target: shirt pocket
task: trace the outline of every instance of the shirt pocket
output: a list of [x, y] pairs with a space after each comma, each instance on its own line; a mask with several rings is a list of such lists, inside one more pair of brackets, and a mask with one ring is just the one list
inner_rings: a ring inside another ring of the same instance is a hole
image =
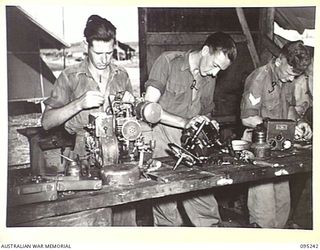
[[166, 107], [165, 110], [172, 112], [176, 114], [180, 112], [184, 112], [188, 105], [189, 100], [188, 99], [188, 93], [187, 86], [183, 85], [182, 84], [177, 82], [169, 81], [166, 87], [166, 90], [162, 100], [162, 104]]
[[178, 102], [181, 101], [186, 101], [185, 98], [187, 94], [187, 86], [178, 82], [174, 81], [169, 81], [167, 85], [166, 90], [174, 100]]

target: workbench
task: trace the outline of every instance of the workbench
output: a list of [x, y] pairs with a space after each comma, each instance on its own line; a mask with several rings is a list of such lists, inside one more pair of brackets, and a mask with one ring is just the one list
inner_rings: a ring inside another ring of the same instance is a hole
[[[172, 158], [159, 158], [163, 165], [156, 171], [151, 173], [156, 177], [152, 179], [141, 178], [137, 183], [131, 185], [113, 186], [104, 185], [101, 190], [71, 192], [70, 194], [60, 193], [57, 200], [7, 207], [7, 226], [106, 226], [117, 225], [115, 213], [127, 213], [135, 215], [135, 208], [137, 204], [164, 197], [184, 195], [193, 192], [206, 192], [222, 186], [233, 185], [241, 183], [247, 183], [248, 185], [264, 181], [272, 181], [282, 178], [287, 178], [291, 175], [295, 174], [312, 172], [312, 149], [294, 149], [293, 151], [287, 152], [272, 152], [272, 157], [267, 161], [273, 163], [277, 163], [276, 167], [255, 165], [238, 161], [227, 164], [210, 164], [202, 166], [195, 166], [191, 168], [181, 165], [173, 172], [172, 167], [175, 164], [176, 160]], [[133, 220], [131, 226], [137, 225]]]

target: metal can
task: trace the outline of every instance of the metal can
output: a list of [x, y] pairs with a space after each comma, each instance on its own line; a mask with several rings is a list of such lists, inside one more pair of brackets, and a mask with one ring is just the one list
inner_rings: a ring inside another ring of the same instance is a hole
[[255, 158], [260, 159], [264, 159], [270, 157], [271, 153], [271, 147], [266, 141], [266, 133], [265, 129], [261, 126], [258, 126], [253, 132], [253, 138], [254, 142], [251, 146], [251, 148], [255, 156]]
[[68, 169], [67, 167], [66, 175], [68, 176], [72, 176], [76, 177], [80, 176], [80, 169], [76, 161], [71, 161], [69, 164]]

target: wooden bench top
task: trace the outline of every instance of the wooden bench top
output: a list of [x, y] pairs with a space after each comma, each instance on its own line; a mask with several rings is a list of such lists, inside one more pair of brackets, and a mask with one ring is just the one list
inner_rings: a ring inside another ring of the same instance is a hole
[[157, 171], [151, 172], [154, 176], [161, 177], [156, 180], [142, 178], [134, 185], [111, 186], [105, 185], [101, 190], [93, 191], [78, 191], [68, 195], [59, 192], [58, 200], [8, 207], [7, 222], [8, 226], [49, 217], [62, 215], [99, 208], [108, 207], [167, 196], [208, 189], [228, 185], [258, 181], [272, 180], [275, 178], [284, 178], [289, 175], [308, 172], [312, 172], [312, 150], [297, 150], [293, 153], [272, 152], [272, 157], [268, 161], [272, 163], [278, 163], [280, 167], [269, 167], [250, 164], [237, 161], [227, 165], [223, 165], [211, 164], [203, 166], [196, 166], [189, 168], [181, 165], [173, 172], [172, 167], [176, 161], [171, 158], [159, 158], [163, 165]]

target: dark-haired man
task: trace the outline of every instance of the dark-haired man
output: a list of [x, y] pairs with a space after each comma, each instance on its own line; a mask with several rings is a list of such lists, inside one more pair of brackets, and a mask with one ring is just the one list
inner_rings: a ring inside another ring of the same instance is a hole
[[[84, 136], [85, 132], [84, 128], [89, 122], [88, 117], [91, 112], [105, 111], [109, 105], [108, 100], [109, 95], [114, 95], [120, 91], [125, 92], [123, 99], [128, 100], [132, 98], [132, 87], [127, 71], [111, 62], [116, 41], [116, 27], [108, 20], [97, 15], [93, 15], [88, 18], [84, 32], [88, 49], [88, 56], [84, 61], [79, 64], [71, 66], [63, 71], [56, 81], [50, 97], [44, 102], [46, 106], [42, 119], [42, 125], [44, 129], [49, 129], [64, 124], [65, 129], [71, 134], [76, 134], [76, 140], [74, 150], [70, 153], [69, 157], [75, 159], [79, 156], [82, 164], [86, 164], [86, 156]], [[113, 225], [136, 225], [135, 218], [135, 212], [129, 208], [128, 212], [124, 211], [113, 214]], [[106, 220], [93, 220], [94, 225], [100, 225]], [[95, 211], [92, 211], [96, 218]]]
[[[263, 122], [263, 118], [280, 119], [296, 119], [296, 115], [293, 91], [293, 87], [290, 83], [297, 77], [304, 73], [310, 63], [310, 54], [307, 48], [304, 46], [302, 41], [288, 42], [282, 49], [279, 56], [271, 61], [267, 64], [254, 70], [246, 79], [241, 105], [241, 117], [243, 125], [252, 128]], [[249, 188], [248, 197], [249, 221], [254, 227], [273, 228], [283, 228], [287, 222], [290, 210], [290, 194], [288, 181], [277, 181], [253, 186]], [[302, 121], [298, 121], [295, 130], [296, 136], [311, 139], [312, 133], [309, 125]]]
[[[210, 120], [205, 115], [210, 113], [213, 108], [213, 96], [216, 82], [215, 78], [219, 71], [227, 69], [235, 59], [237, 54], [235, 43], [229, 35], [221, 32], [217, 32], [207, 37], [206, 41], [200, 50], [189, 51], [185, 52], [177, 51], [165, 52], [160, 55], [153, 65], [148, 80], [145, 85], [146, 89], [145, 99], [152, 102], [158, 102], [161, 106], [163, 110], [161, 117], [160, 123], [155, 126], [153, 130], [153, 135], [156, 142], [156, 146], [153, 156], [158, 157], [167, 156], [168, 143], [173, 143], [180, 144], [180, 140], [182, 129], [187, 128], [196, 122], [200, 122], [204, 120]], [[179, 200], [187, 214], [191, 222], [195, 226], [214, 226], [219, 224], [220, 218], [217, 202], [212, 194], [203, 194], [201, 195], [189, 195]], [[157, 203], [153, 208], [154, 218], [154, 224], [157, 226], [181, 226], [183, 222], [175, 199], [167, 199]]]
[[88, 49], [88, 57], [81, 63], [70, 67], [64, 70], [57, 79], [51, 96], [45, 101], [46, 107], [42, 119], [42, 124], [45, 130], [65, 123], [65, 129], [72, 134], [77, 134], [74, 151], [75, 155], [79, 155], [81, 157], [85, 155], [84, 134], [84, 126], [88, 124], [88, 114], [95, 111], [105, 111], [108, 105], [108, 98], [110, 94], [114, 95], [120, 91], [127, 91], [127, 93], [132, 93], [132, 87], [127, 72], [122, 68], [112, 63], [112, 59], [114, 48], [116, 41], [116, 28], [110, 21], [97, 15], [93, 15], [88, 18], [84, 32]]

